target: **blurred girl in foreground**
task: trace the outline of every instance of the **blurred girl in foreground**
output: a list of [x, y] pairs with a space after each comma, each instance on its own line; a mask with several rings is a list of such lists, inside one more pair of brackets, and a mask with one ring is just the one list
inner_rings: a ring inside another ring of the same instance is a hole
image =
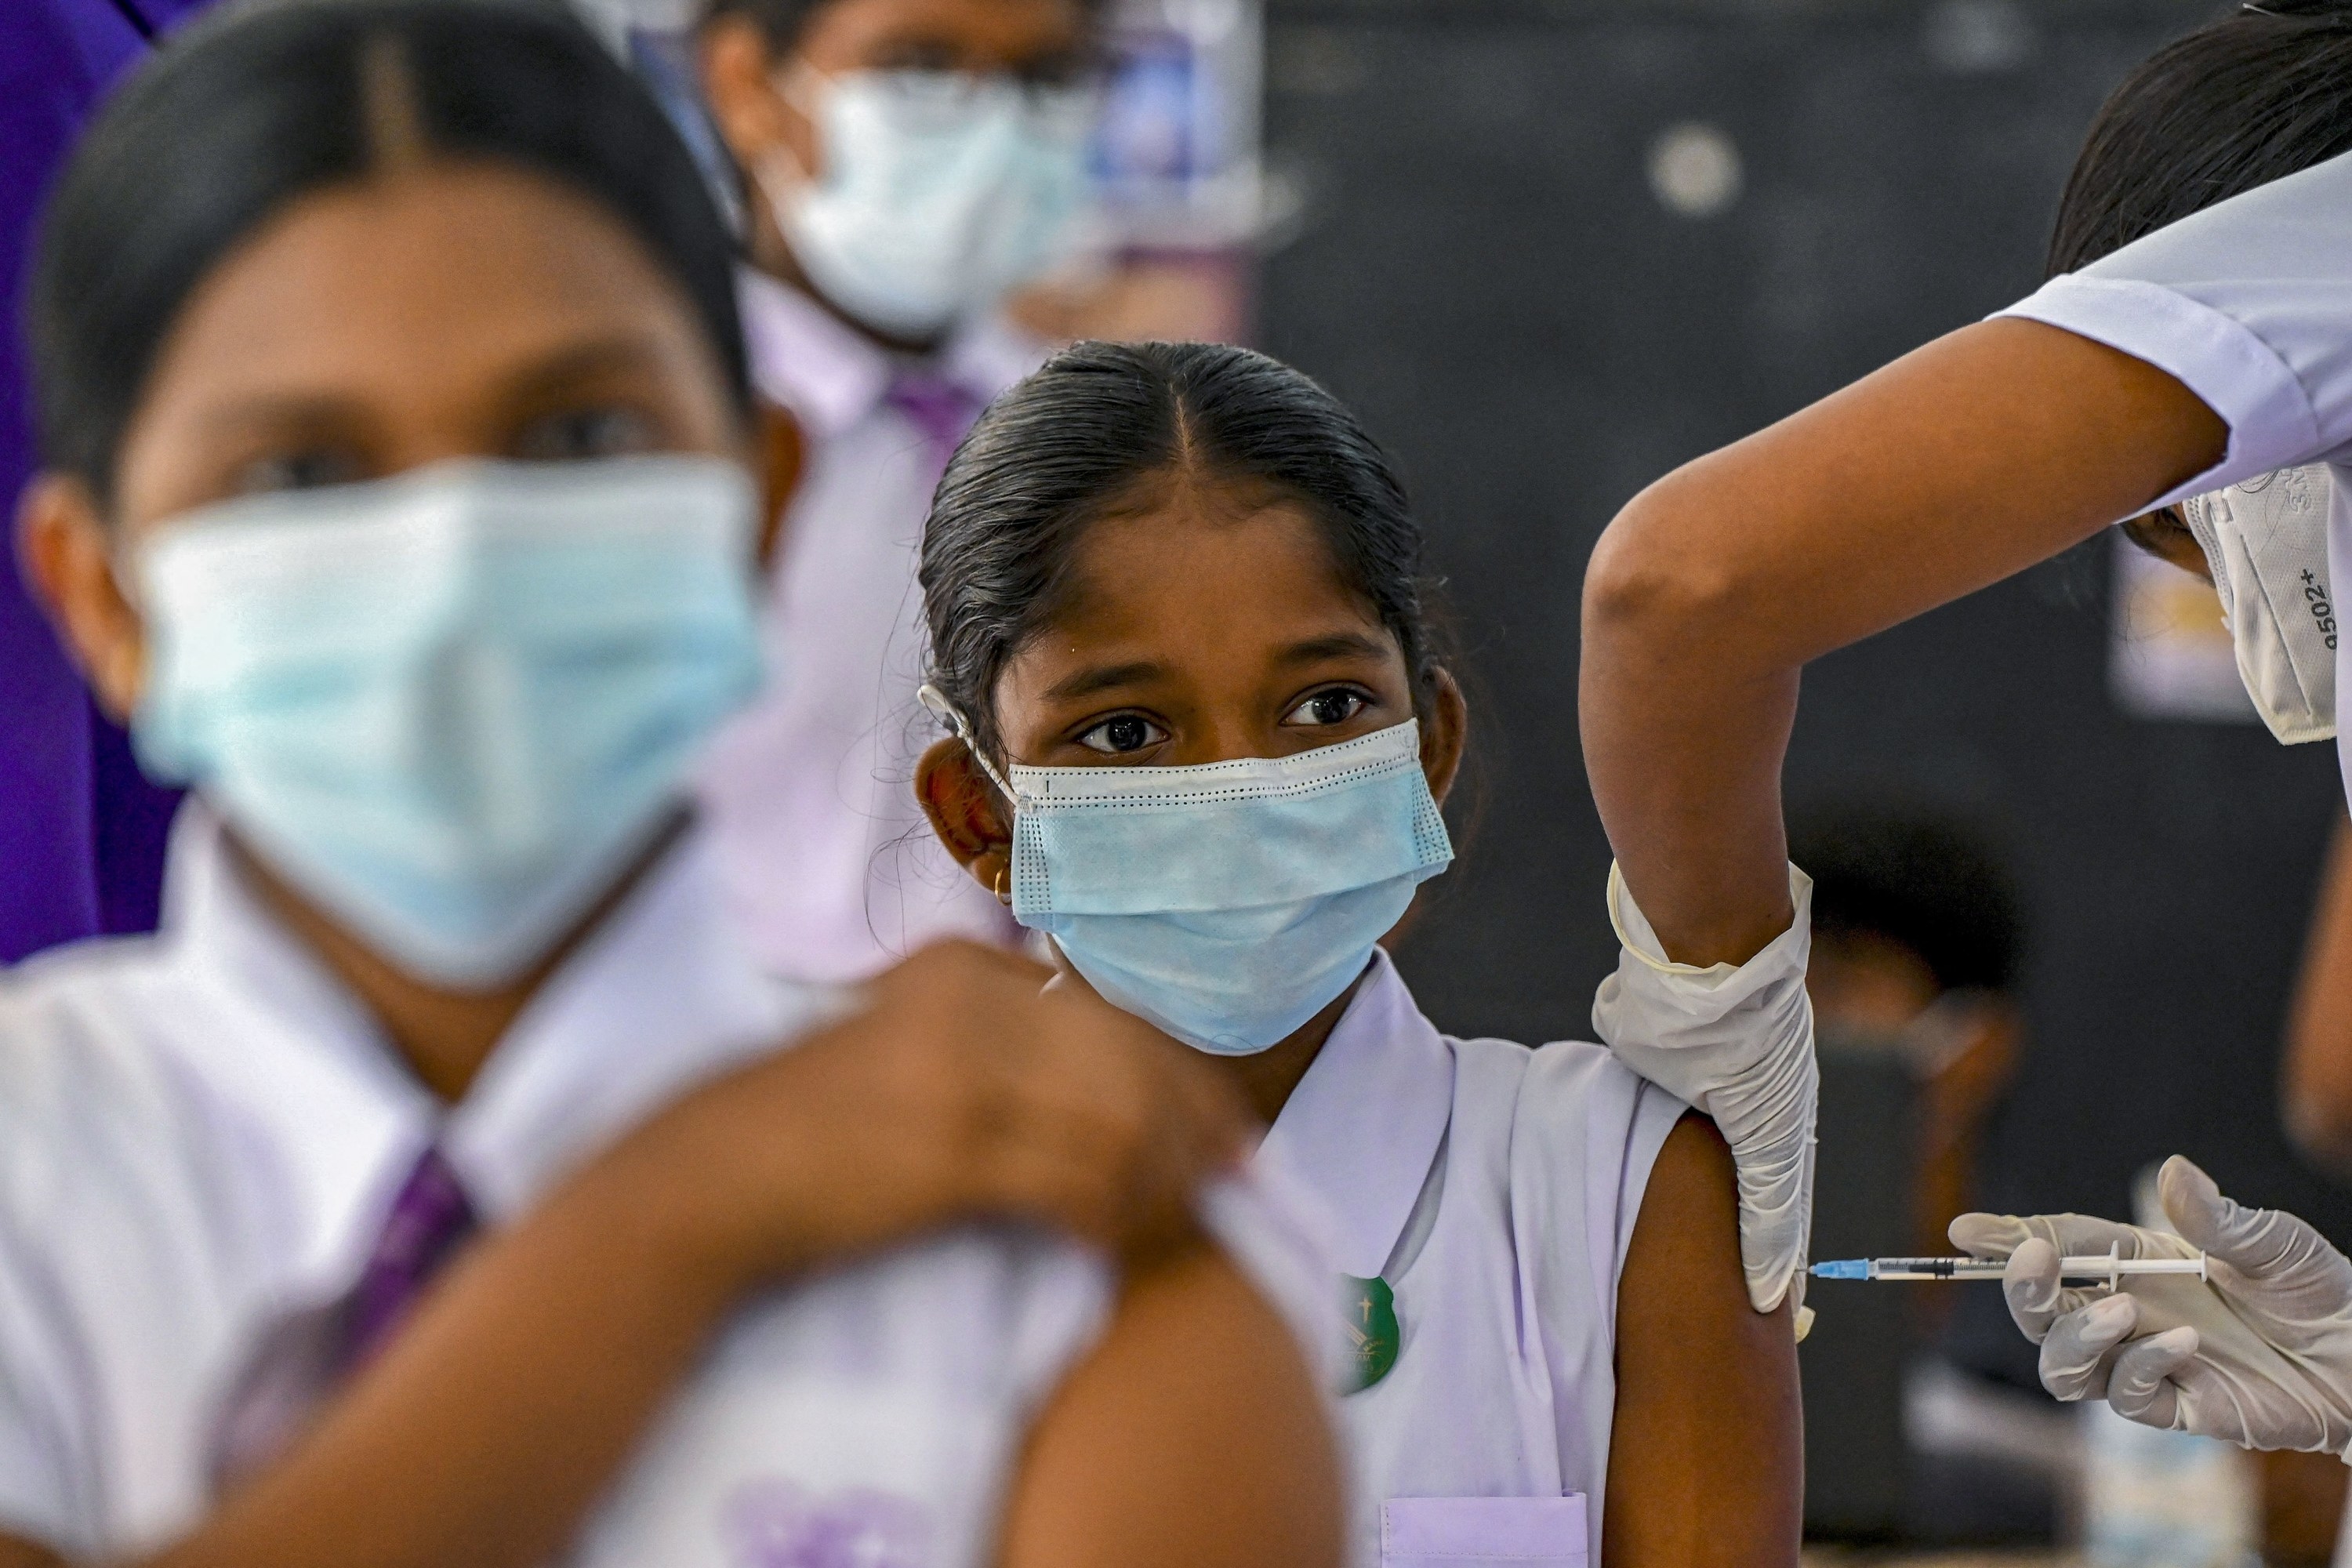
[[[1043, 972], [1001, 953], [934, 949], [853, 999], [772, 988], [730, 940], [679, 782], [707, 732], [751, 691], [754, 438], [723, 234], [681, 145], [622, 70], [554, 12], [438, 0], [351, 0], [255, 13], [196, 30], [131, 83], [91, 133], [50, 211], [33, 303], [47, 470], [23, 503], [24, 552], [70, 647], [152, 767], [195, 787], [174, 841], [161, 936], [56, 953], [0, 990], [0, 1563], [649, 1563], [1324, 1564], [1336, 1561], [1331, 1450], [1304, 1357], [1260, 1292], [1194, 1227], [1194, 1188], [1231, 1157], [1242, 1112], [1179, 1051], [1086, 997], [1039, 997]], [[1207, 1212], [1279, 1279], [1290, 1245], [1246, 1191], [1222, 1185]], [[1102, 1253], [1040, 1229], [943, 1227], [1001, 1215], [1039, 1221], [1124, 1256], [1124, 1289]]]

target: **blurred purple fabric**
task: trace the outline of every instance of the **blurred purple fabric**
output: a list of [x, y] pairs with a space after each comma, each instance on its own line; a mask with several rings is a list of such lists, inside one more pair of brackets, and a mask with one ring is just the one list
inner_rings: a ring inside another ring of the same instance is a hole
[[20, 580], [13, 542], [16, 500], [36, 464], [20, 315], [31, 237], [41, 200], [84, 120], [109, 84], [146, 51], [150, 40], [203, 5], [203, 0], [8, 0], [0, 5], [0, 500], [6, 503], [8, 547], [0, 550], [0, 963], [75, 937], [152, 928], [155, 918], [164, 832], [175, 798], [141, 777], [121, 732], [97, 713]]

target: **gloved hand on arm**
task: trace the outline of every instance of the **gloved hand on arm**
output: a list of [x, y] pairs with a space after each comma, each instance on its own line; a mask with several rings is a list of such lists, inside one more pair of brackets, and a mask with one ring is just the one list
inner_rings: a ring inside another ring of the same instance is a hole
[[[2012, 1216], [1965, 1214], [1949, 1226], [1952, 1242], [1974, 1256], [2007, 1258], [2002, 1288], [2012, 1316], [2027, 1337], [2041, 1345], [2041, 1377], [2061, 1401], [2104, 1397], [2117, 1413], [2145, 1425], [2223, 1438], [2252, 1448], [2326, 1451], [2346, 1458], [2352, 1447], [2352, 1262], [2305, 1222], [2278, 1211], [2246, 1208], [2221, 1194], [2210, 1178], [2187, 1159], [2174, 1155], [2158, 1176], [2162, 1207], [2178, 1236], [2080, 1215]], [[2058, 1277], [2061, 1256], [2105, 1255], [2112, 1245], [2124, 1258], [2209, 1256], [2209, 1281], [2185, 1276], [2127, 1276], [2119, 1290], [2069, 1288]]]
[[1618, 969], [1599, 989], [1592, 1016], [1598, 1036], [1628, 1067], [1712, 1118], [1731, 1148], [1737, 1164], [1742, 1259], [1752, 1306], [1769, 1313], [1793, 1293], [1800, 1339], [1811, 1322], [1802, 1301], [1811, 1205], [1819, 1085], [1811, 1002], [1804, 984], [1810, 950], [1811, 879], [1790, 868], [1794, 920], [1789, 929], [1740, 966], [1720, 963], [1705, 968], [1672, 962], [1613, 866], [1608, 893], [1611, 918], [1623, 946]]

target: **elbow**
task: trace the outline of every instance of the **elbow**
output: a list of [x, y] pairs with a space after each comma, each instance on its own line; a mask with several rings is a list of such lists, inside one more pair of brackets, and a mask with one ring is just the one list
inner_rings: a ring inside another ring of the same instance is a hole
[[1722, 552], [1707, 548], [1703, 520], [1707, 508], [1704, 484], [1685, 468], [1651, 486], [1628, 503], [1605, 530], [1589, 562], [1582, 593], [1582, 635], [1588, 653], [1640, 654], [1644, 663], [1699, 650], [1731, 625], [1743, 595]]

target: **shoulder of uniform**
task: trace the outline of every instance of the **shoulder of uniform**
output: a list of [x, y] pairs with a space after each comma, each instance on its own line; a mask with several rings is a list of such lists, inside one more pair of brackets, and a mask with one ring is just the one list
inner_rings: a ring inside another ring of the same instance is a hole
[[118, 1133], [150, 1127], [156, 1114], [168, 1114], [171, 1075], [142, 1020], [170, 1005], [158, 992], [169, 984], [160, 941], [144, 937], [98, 939], [38, 954], [0, 973], [0, 1170], [37, 1147], [104, 1141], [110, 1128]]
[[1524, 1067], [1515, 1089], [1514, 1117], [1523, 1144], [1530, 1136], [1545, 1145], [1590, 1136], [1617, 1142], [1632, 1126], [1663, 1117], [1671, 1124], [1682, 1103], [1635, 1073], [1602, 1045], [1563, 1039], [1523, 1052]]
[[1619, 1077], [1628, 1085], [1640, 1081], [1603, 1047], [1581, 1041], [1557, 1041], [1531, 1047], [1517, 1042], [1496, 1038], [1451, 1039], [1460, 1073], [1470, 1083], [1492, 1091], [1499, 1089], [1521, 1100], [1532, 1097], [1546, 1102], [1589, 1094]]

